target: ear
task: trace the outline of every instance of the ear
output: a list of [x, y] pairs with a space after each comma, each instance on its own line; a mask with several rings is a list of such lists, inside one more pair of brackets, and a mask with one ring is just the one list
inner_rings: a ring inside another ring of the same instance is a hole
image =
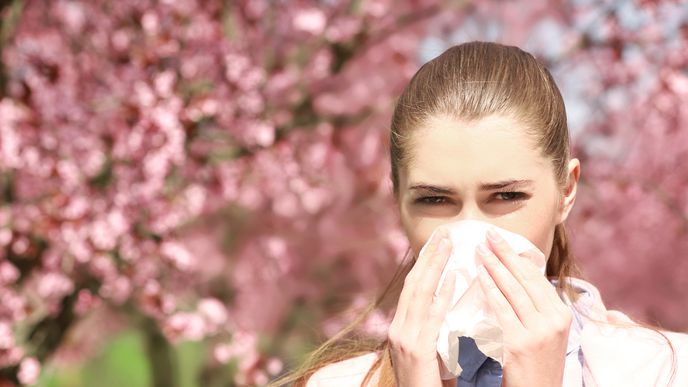
[[577, 184], [579, 180], [581, 167], [578, 159], [574, 158], [569, 161], [568, 166], [568, 173], [567, 182], [563, 194], [564, 194], [560, 209], [560, 216], [559, 223], [565, 222], [574, 204], [577, 190]]

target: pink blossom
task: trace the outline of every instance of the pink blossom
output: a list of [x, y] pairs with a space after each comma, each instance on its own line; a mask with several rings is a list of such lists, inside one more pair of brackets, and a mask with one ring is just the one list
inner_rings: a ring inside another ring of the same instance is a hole
[[22, 359], [17, 376], [21, 384], [30, 385], [36, 383], [40, 374], [41, 366], [37, 359], [32, 357]]
[[189, 270], [193, 267], [195, 260], [189, 252], [182, 244], [172, 241], [166, 241], [161, 245], [160, 250], [164, 257], [168, 259], [172, 262], [174, 266], [183, 271]]
[[95, 308], [100, 305], [100, 299], [86, 289], [83, 289], [78, 292], [77, 302], [75, 306], [75, 312], [82, 315], [89, 312]]
[[130, 279], [123, 276], [116, 276], [105, 279], [99, 291], [100, 296], [106, 299], [111, 300], [114, 304], [119, 305], [123, 304], [132, 294], [132, 285]]
[[9, 284], [15, 282], [19, 277], [19, 272], [17, 268], [13, 265], [11, 263], [7, 262], [0, 261], [0, 285]]
[[268, 377], [264, 372], [260, 371], [256, 371], [256, 372], [253, 377], [254, 383], [257, 385], [266, 385], [269, 381]]
[[278, 358], [271, 358], [267, 360], [266, 368], [267, 372], [271, 375], [275, 375], [279, 374], [282, 370], [284, 366], [283, 362]]
[[232, 353], [230, 345], [225, 343], [220, 343], [213, 348], [213, 358], [217, 361], [222, 364], [226, 364], [231, 358]]
[[171, 340], [189, 340], [196, 341], [202, 339], [206, 333], [206, 326], [202, 317], [196, 314], [184, 312], [177, 312], [170, 317], [166, 322], [164, 327], [165, 333]]
[[[213, 339], [215, 360], [222, 363], [237, 359], [237, 384], [258, 385], [283, 366], [260, 351], [273, 351], [273, 336], [297, 303], [323, 319], [302, 326], [321, 326], [320, 333], [333, 334], [368, 301], [370, 289], [380, 289], [409, 247], [400, 225], [390, 184], [387, 148], [389, 120], [395, 99], [421, 63], [431, 56], [424, 43], [427, 36], [448, 45], [468, 39], [493, 40], [492, 30], [546, 59], [571, 108], [584, 111], [570, 118], [576, 153], [582, 160], [585, 180], [569, 223], [575, 254], [608, 303], [683, 331], [688, 323], [679, 297], [688, 284], [688, 265], [675, 252], [686, 250], [685, 226], [688, 141], [687, 116], [685, 69], [688, 58], [687, 41], [670, 17], [684, 12], [675, 3], [639, 5], [650, 12], [629, 29], [615, 4], [600, 8], [587, 2], [566, 2], [566, 18], [557, 3], [538, 1], [525, 5], [483, 0], [464, 6], [446, 7], [432, 0], [409, 2], [370, 0], [352, 8], [338, 0], [320, 3], [247, 1], [228, 15], [214, 2], [187, 0], [153, 2], [76, 0], [68, 2], [25, 2], [2, 53], [6, 93], [0, 101], [0, 190], [10, 192], [13, 200], [0, 208], [0, 367], [16, 367], [26, 356], [23, 345], [43, 312], [59, 313], [64, 297], [77, 297], [74, 331], [56, 353], [94, 353], [93, 337], [104, 340], [124, 324], [104, 324], [125, 313], [122, 304], [153, 319], [171, 339]], [[381, 336], [386, 328], [385, 312], [375, 310], [362, 328], [365, 335]], [[345, 316], [332, 314], [331, 297], [354, 301]], [[553, 50], [541, 36], [559, 36], [559, 48]]]
[[39, 296], [46, 299], [58, 299], [64, 295], [69, 294], [74, 288], [74, 284], [72, 280], [64, 274], [56, 272], [46, 272], [36, 278], [37, 284], [36, 290]]
[[250, 125], [246, 132], [247, 136], [247, 142], [258, 145], [263, 147], [267, 147], [273, 144], [275, 137], [275, 130], [273, 126], [265, 123], [258, 122]]
[[296, 29], [316, 35], [321, 33], [325, 28], [327, 21], [325, 14], [321, 10], [314, 8], [306, 9], [298, 10], [296, 15], [292, 19], [293, 24]]
[[7, 228], [4, 228], [0, 229], [0, 246], [4, 246], [3, 247], [7, 245], [11, 242], [12, 238], [12, 230]]
[[206, 321], [207, 326], [212, 327], [212, 330], [215, 330], [226, 322], [228, 317], [225, 306], [217, 298], [204, 298], [199, 301], [198, 306], [198, 311]]
[[10, 325], [7, 323], [0, 320], [0, 350], [5, 351], [13, 347], [15, 344], [14, 336]]

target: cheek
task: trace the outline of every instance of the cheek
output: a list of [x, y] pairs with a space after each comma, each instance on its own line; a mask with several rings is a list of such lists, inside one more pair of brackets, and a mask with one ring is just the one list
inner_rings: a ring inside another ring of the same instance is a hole
[[428, 232], [425, 232], [413, 234], [410, 238], [411, 248], [415, 256], [418, 256], [418, 254], [431, 235], [432, 231]]
[[450, 221], [443, 221], [424, 219], [423, 220], [411, 222], [404, 222], [403, 226], [413, 252], [416, 257], [421, 249], [428, 240], [435, 229], [436, 228], [443, 224], [449, 223]]
[[[533, 216], [516, 219], [500, 219], [489, 222], [496, 226], [521, 235], [525, 237], [529, 240], [548, 257], [550, 253], [552, 246], [554, 231], [554, 224], [544, 216]], [[435, 228], [451, 222], [451, 220], [423, 220], [411, 223], [404, 223], [404, 228], [410, 244], [411, 249], [416, 256], [426, 242], [430, 237]]]
[[520, 233], [531, 241], [539, 250], [543, 252], [546, 257], [549, 257], [552, 247], [554, 228], [548, 225], [542, 228], [530, 230], [528, 234]]
[[510, 231], [517, 233], [525, 237], [535, 245], [539, 250], [543, 252], [546, 257], [549, 257], [551, 251], [555, 227], [556, 224], [550, 215], [546, 210], [542, 212], [532, 212], [509, 224], [502, 225], [496, 224], [499, 226]]

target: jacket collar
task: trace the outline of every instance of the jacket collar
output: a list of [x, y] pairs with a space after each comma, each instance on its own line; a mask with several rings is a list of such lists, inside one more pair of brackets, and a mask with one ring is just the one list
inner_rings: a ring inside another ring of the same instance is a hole
[[[577, 296], [575, 301], [571, 301], [566, 293], [561, 292], [560, 296], [564, 302], [570, 309], [573, 316], [569, 333], [569, 337], [566, 352], [567, 356], [572, 352], [580, 348], [582, 330], [587, 320], [591, 319], [596, 319], [606, 321], [606, 309], [602, 301], [598, 290], [595, 286], [584, 280], [572, 277], [565, 278]], [[549, 279], [554, 286], [558, 283], [558, 279]]]

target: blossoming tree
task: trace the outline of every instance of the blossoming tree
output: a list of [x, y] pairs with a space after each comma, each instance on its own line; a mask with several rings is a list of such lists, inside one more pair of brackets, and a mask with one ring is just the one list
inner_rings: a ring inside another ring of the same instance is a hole
[[[281, 371], [283, 358], [295, 359], [306, 344], [335, 331], [349, 315], [337, 313], [348, 306], [357, 310], [388, 278], [407, 248], [391, 197], [386, 149], [388, 122], [395, 97], [426, 55], [438, 54], [444, 46], [469, 39], [495, 39], [527, 47], [550, 66], [578, 115], [573, 117], [577, 156], [583, 159], [583, 188], [570, 228], [582, 266], [609, 302], [675, 329], [686, 329], [688, 321], [679, 306], [688, 300], [685, 290], [688, 265], [677, 252], [685, 250], [688, 172], [678, 168], [687, 154], [685, 98], [688, 92], [685, 10], [679, 4], [645, 1], [596, 5], [573, 1], [515, 3], [414, 0], [268, 2], [259, 0], [229, 2], [190, 0], [74, 1], [66, 2], [15, 1], [3, 9], [0, 120], [0, 378], [13, 383], [33, 383], [43, 362], [76, 353], [85, 356], [101, 342], [74, 332], [86, 331], [113, 332], [124, 324], [136, 324], [145, 334], [155, 386], [175, 386], [170, 345], [178, 340], [207, 340], [210, 349], [202, 379], [233, 377], [235, 384], [262, 384]], [[366, 334], [384, 334], [386, 311], [376, 311], [365, 325]], [[239, 370], [228, 376], [221, 364], [237, 363]]]

